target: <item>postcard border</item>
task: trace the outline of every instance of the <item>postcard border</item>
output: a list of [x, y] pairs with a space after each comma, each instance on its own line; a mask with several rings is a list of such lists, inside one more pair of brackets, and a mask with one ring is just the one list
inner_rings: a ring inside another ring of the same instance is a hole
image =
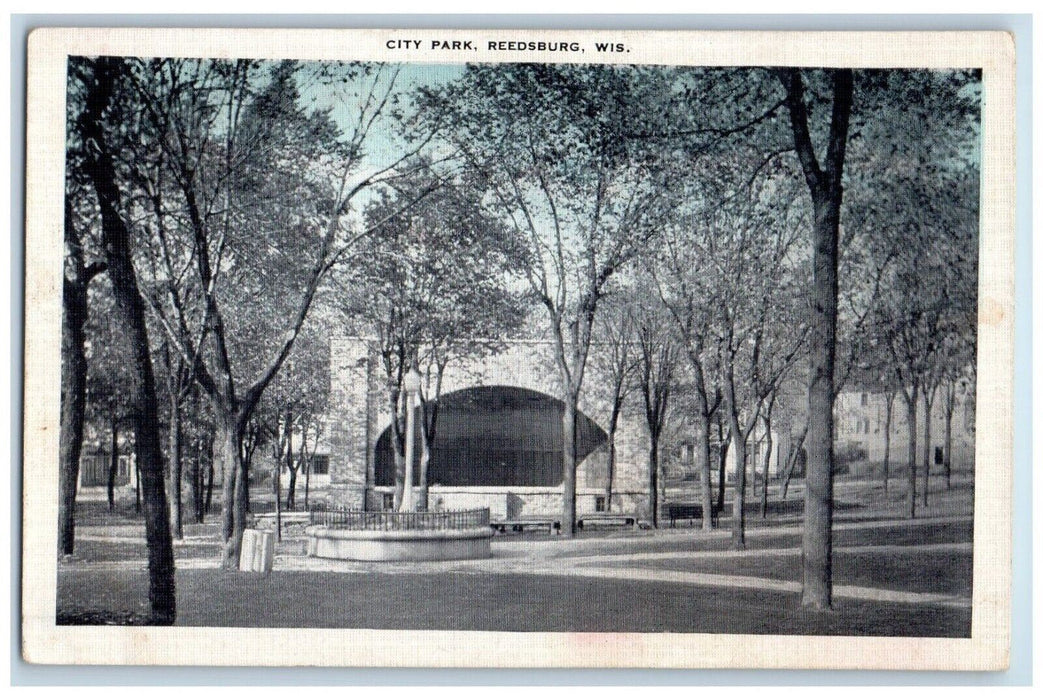
[[[309, 630], [328, 651], [298, 659], [265, 659], [274, 638], [258, 645], [257, 638], [289, 633], [285, 630], [190, 628], [122, 628], [101, 630], [53, 626], [54, 609], [56, 486], [47, 495], [42, 488], [27, 487], [24, 494], [23, 591], [34, 591], [50, 577], [50, 596], [27, 596], [23, 601], [23, 647], [27, 660], [43, 663], [112, 663], [111, 649], [131, 649], [117, 663], [216, 663], [210, 649], [205, 657], [174, 650], [197, 647], [201, 630], [212, 644], [243, 644], [236, 664], [283, 665], [287, 663], [343, 665], [343, 647], [336, 641], [350, 631], [352, 648], [371, 644], [371, 657], [359, 660], [359, 666], [599, 666], [681, 668], [872, 668], [999, 669], [1007, 664], [1010, 630], [1013, 366], [1014, 96], [1013, 43], [1004, 33], [815, 33], [811, 52], [808, 32], [657, 32], [653, 47], [627, 61], [730, 65], [751, 38], [761, 42], [742, 63], [758, 65], [856, 65], [928, 67], [981, 66], [985, 71], [982, 234], [979, 338], [978, 433], [994, 436], [977, 444], [977, 469], [988, 468], [990, 479], [976, 478], [974, 596], [971, 640], [931, 640], [743, 635], [626, 635], [636, 646], [622, 655], [605, 655], [606, 642], [621, 635], [541, 634], [409, 632], [410, 639], [437, 646], [403, 659], [399, 633], [383, 631]], [[26, 326], [35, 330], [25, 338], [25, 395], [40, 398], [24, 408], [25, 460], [41, 483], [56, 483], [57, 463], [57, 350], [60, 345], [60, 286], [54, 270], [60, 271], [62, 179], [64, 155], [64, 58], [67, 54], [224, 55], [215, 49], [232, 46], [227, 55], [268, 55], [313, 42], [293, 56], [320, 58], [341, 50], [333, 39], [388, 36], [381, 30], [296, 30], [276, 36], [276, 30], [79, 30], [43, 29], [30, 36], [26, 222]], [[705, 38], [718, 53], [716, 63], [679, 41]], [[522, 663], [504, 664], [503, 650], [520, 648], [533, 652]], [[635, 47], [646, 32], [597, 31], [609, 41], [614, 33]], [[582, 32], [510, 29], [506, 34], [536, 31], [544, 37], [563, 38]], [[431, 35], [495, 34], [494, 30], [435, 31]], [[449, 641], [455, 648], [450, 659], [436, 649]], [[463, 58], [445, 55], [429, 62], [449, 62]], [[395, 30], [415, 36], [426, 34], [421, 30]], [[55, 59], [62, 67], [55, 85]], [[380, 59], [364, 49], [359, 57]], [[104, 646], [109, 660], [96, 656]]]

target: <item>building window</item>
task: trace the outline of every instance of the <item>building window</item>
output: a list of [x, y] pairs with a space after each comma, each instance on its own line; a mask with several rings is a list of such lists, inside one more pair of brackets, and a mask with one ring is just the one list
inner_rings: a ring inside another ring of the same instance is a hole
[[868, 406], [868, 395], [866, 392], [862, 392], [861, 395], [861, 406], [864, 406], [862, 407]]
[[309, 463], [310, 473], [313, 475], [329, 475], [329, 455], [312, 455], [309, 459]]
[[606, 512], [606, 496], [595, 496], [595, 512]]
[[393, 510], [394, 506], [394, 493], [383, 493], [382, 496], [382, 510]]
[[935, 465], [940, 465], [944, 464], [944, 449], [940, 446], [936, 446], [934, 450], [934, 461]]

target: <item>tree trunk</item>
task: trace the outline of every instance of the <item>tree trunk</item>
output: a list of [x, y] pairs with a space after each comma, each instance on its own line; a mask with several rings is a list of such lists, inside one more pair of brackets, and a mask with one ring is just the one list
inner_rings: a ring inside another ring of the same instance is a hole
[[242, 535], [245, 525], [247, 510], [247, 497], [243, 482], [246, 476], [242, 462], [240, 448], [242, 440], [242, 426], [234, 416], [222, 415], [218, 412], [215, 441], [216, 455], [223, 475], [222, 492], [222, 537], [224, 544], [221, 567], [225, 569], [234, 569], [238, 567]]
[[697, 443], [695, 451], [696, 457], [699, 461], [698, 467], [700, 478], [702, 514], [702, 529], [707, 532], [713, 528], [713, 503], [710, 468], [709, 419], [703, 412], [699, 411], [696, 416], [696, 439]]
[[721, 442], [719, 454], [718, 467], [718, 480], [717, 507], [718, 513], [723, 512], [725, 500], [726, 472], [726, 462], [729, 446], [731, 442], [731, 434], [726, 440]]
[[[293, 449], [292, 442], [293, 434], [292, 421], [291, 423], [292, 415], [288, 409], [286, 419], [287, 440], [286, 447], [286, 465], [289, 478], [286, 499], [286, 509], [291, 511], [294, 507], [294, 494], [296, 482], [296, 469], [293, 463]], [[280, 497], [279, 490], [281, 487], [281, 474], [277, 473], [275, 481], [276, 493], [276, 499], [277, 505]], [[279, 531], [278, 535], [281, 541], [281, 513], [277, 510], [277, 520], [279, 524]]]
[[750, 458], [750, 493], [755, 504], [757, 500], [757, 494], [761, 492], [757, 488], [760, 484], [762, 477], [758, 468], [759, 464], [758, 459], [760, 456], [757, 450], [757, 441], [753, 440], [753, 446], [747, 452]]
[[293, 468], [289, 469], [286, 502], [286, 510], [291, 511], [296, 510], [296, 488], [298, 473], [300, 467], [298, 465]]
[[207, 480], [208, 474], [212, 474], [212, 456], [210, 456], [210, 440], [205, 437], [201, 437], [197, 440], [195, 461], [196, 465], [195, 481], [193, 489], [193, 494], [196, 522], [200, 524], [204, 523], [205, 515], [208, 510], [207, 497]]
[[141, 512], [141, 469], [135, 460], [135, 513], [140, 514]]
[[576, 527], [576, 453], [575, 449], [576, 429], [576, 418], [578, 398], [573, 392], [567, 392], [562, 419], [563, 448], [562, 459], [563, 464], [562, 493], [563, 508], [562, 512], [561, 535], [567, 538], [575, 537]]
[[606, 499], [606, 511], [612, 512], [612, 499], [615, 477], [617, 454], [615, 441], [618, 428], [618, 420], [620, 412], [620, 403], [618, 399], [614, 403], [609, 422], [608, 441], [608, 448], [609, 450], [607, 468]]
[[[240, 473], [235, 485], [235, 505], [237, 512], [242, 514], [243, 525], [242, 529], [245, 529], [248, 514], [252, 513], [249, 485], [249, 478], [251, 465], [250, 462], [244, 459], [241, 464]], [[233, 515], [233, 524], [236, 518]], [[241, 538], [241, 529], [240, 531], [240, 540]]]
[[917, 462], [916, 445], [917, 422], [916, 411], [916, 406], [918, 395], [918, 387], [914, 384], [911, 396], [906, 395], [907, 419], [909, 432], [908, 443], [908, 488], [907, 497], [908, 517], [911, 519], [916, 517], [916, 466]]
[[203, 520], [204, 488], [204, 478], [203, 465], [201, 451], [201, 440], [196, 442], [196, 448], [192, 463], [192, 468], [190, 472], [190, 478], [192, 486], [192, 503], [194, 519], [196, 523], [201, 524]]
[[893, 406], [895, 395], [892, 393], [887, 394], [885, 418], [885, 450], [883, 468], [883, 483], [885, 496], [888, 492], [889, 484], [890, 451], [891, 443], [891, 427], [893, 415]]
[[924, 440], [924, 459], [923, 463], [924, 467], [923, 480], [923, 502], [924, 508], [928, 506], [929, 485], [930, 465], [932, 457], [931, 450], [931, 418], [933, 403], [934, 390], [928, 390], [926, 387], [923, 392], [925, 411]]
[[945, 397], [945, 434], [944, 457], [944, 467], [947, 490], [951, 489], [951, 474], [952, 428], [952, 420], [955, 404], [955, 387], [951, 382], [947, 389], [947, 393]]
[[389, 399], [392, 418], [392, 424], [393, 434], [391, 442], [394, 461], [394, 479], [393, 508], [397, 513], [401, 508], [404, 497], [406, 467], [404, 451], [405, 447], [405, 437], [404, 432], [405, 414], [403, 406], [406, 400], [396, 384], [391, 390]]
[[282, 516], [281, 474], [281, 464], [276, 460], [273, 475], [272, 484], [276, 517], [276, 540], [281, 542]]
[[65, 237], [71, 256], [72, 279], [65, 277], [63, 281], [62, 336], [61, 414], [59, 450], [59, 515], [58, 530], [60, 555], [70, 555], [74, 552], [75, 504], [83, 437], [87, 371], [84, 325], [87, 318], [87, 283], [79, 235], [73, 224], [71, 204], [66, 202]]
[[404, 488], [406, 472], [405, 457], [396, 446], [393, 450], [395, 472], [393, 502], [393, 508], [396, 512], [400, 510], [404, 496]]
[[310, 509], [309, 502], [310, 481], [311, 467], [311, 456], [304, 456], [304, 507], [306, 511]]
[[170, 464], [169, 473], [169, 493], [171, 516], [171, 527], [173, 535], [176, 539], [182, 540], [184, 536], [182, 518], [181, 484], [182, 476], [182, 424], [180, 404], [176, 397], [172, 397], [170, 404], [171, 413], [169, 431], [169, 460]]
[[733, 419], [732, 431], [735, 454], [736, 476], [733, 503], [731, 540], [733, 548], [737, 550], [745, 550], [745, 517], [744, 506], [746, 482], [746, 441], [739, 431], [737, 419]]
[[208, 464], [206, 492], [204, 508], [204, 513], [207, 514], [211, 513], [213, 491], [215, 475], [215, 469], [213, 461], [213, 457], [211, 454], [211, 459]]
[[241, 474], [242, 482], [236, 484], [236, 498], [242, 500], [243, 515], [252, 513], [252, 505], [250, 497], [249, 484], [249, 477], [252, 465], [252, 452], [249, 457], [242, 458], [241, 467]]
[[765, 420], [766, 442], [764, 457], [762, 485], [760, 515], [762, 519], [766, 518], [768, 507], [768, 493], [769, 471], [773, 444], [770, 419]]
[[800, 70], [791, 69], [783, 77], [795, 148], [812, 198], [813, 212], [812, 241], [812, 281], [810, 293], [809, 374], [808, 397], [807, 473], [805, 477], [805, 510], [803, 541], [802, 605], [815, 609], [831, 608], [832, 580], [832, 526], [834, 458], [833, 449], [833, 419], [838, 283], [838, 248], [843, 166], [853, 94], [853, 75], [851, 70], [836, 70], [831, 73], [833, 97], [825, 167], [819, 165], [811, 138]]
[[108, 506], [111, 513], [115, 508], [115, 482], [118, 469], [118, 432], [117, 405], [114, 398], [112, 410], [110, 414], [110, 433], [111, 437], [110, 448], [110, 461], [107, 482], [107, 488]]
[[419, 459], [419, 493], [417, 501], [417, 511], [428, 511], [428, 498], [429, 492], [427, 475], [431, 452], [426, 430], [422, 426], [420, 431], [421, 435], [421, 449]]
[[146, 538], [148, 551], [149, 599], [153, 624], [173, 624], [176, 611], [174, 561], [167, 500], [165, 495], [156, 391], [143, 301], [138, 288], [131, 255], [131, 239], [120, 213], [120, 195], [111, 153], [106, 146], [106, 136], [102, 123], [113, 97], [119, 66], [119, 59], [99, 58], [94, 63], [94, 81], [87, 86], [86, 106], [79, 123], [84, 142], [94, 145], [88, 150], [87, 169], [96, 193], [102, 220], [101, 232], [119, 320], [125, 329], [132, 366], [130, 395], [134, 409], [136, 463], [140, 471], [140, 483], [144, 494]]
[[787, 461], [785, 476], [783, 480], [781, 497], [782, 501], [786, 499], [791, 478], [797, 464], [804, 450], [803, 445], [807, 432], [807, 424], [804, 428], [796, 441], [791, 441], [790, 446], [790, 450]]
[[648, 465], [649, 471], [648, 477], [649, 481], [649, 518], [653, 528], [658, 529], [659, 524], [659, 436], [657, 432], [653, 431], [650, 436], [649, 461]]

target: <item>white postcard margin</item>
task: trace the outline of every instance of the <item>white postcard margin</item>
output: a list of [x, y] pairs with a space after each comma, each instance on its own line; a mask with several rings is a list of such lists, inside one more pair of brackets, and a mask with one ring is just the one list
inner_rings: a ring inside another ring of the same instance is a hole
[[[1014, 37], [1004, 32], [855, 32], [460, 30], [356, 30], [44, 28], [29, 36], [27, 101], [26, 230], [22, 597], [22, 653], [27, 662], [44, 664], [419, 667], [541, 667], [1003, 670], [1009, 665], [1012, 565], [1015, 144]], [[99, 55], [329, 59], [422, 63], [505, 62], [560, 62], [727, 66], [749, 65], [876, 68], [981, 68], [983, 72], [983, 123], [972, 635], [967, 639], [647, 633], [534, 633], [242, 628], [56, 626], [55, 619], [57, 568], [57, 508], [66, 70], [69, 55]], [[575, 41], [592, 50], [565, 54], [533, 51], [492, 52], [483, 47], [491, 40]], [[431, 40], [473, 40], [475, 51], [427, 50]], [[390, 40], [420, 39], [424, 48], [410, 51], [388, 48]], [[593, 42], [625, 43], [627, 53], [595, 53]]]

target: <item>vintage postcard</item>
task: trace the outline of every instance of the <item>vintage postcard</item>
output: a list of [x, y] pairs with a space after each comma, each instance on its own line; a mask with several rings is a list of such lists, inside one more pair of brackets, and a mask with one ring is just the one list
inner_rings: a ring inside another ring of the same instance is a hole
[[30, 663], [303, 666], [764, 668], [1001, 670], [1007, 667], [1011, 626], [1014, 121], [1014, 40], [1003, 32], [903, 33], [436, 30], [39, 29], [28, 49], [24, 511], [22, 654]]

